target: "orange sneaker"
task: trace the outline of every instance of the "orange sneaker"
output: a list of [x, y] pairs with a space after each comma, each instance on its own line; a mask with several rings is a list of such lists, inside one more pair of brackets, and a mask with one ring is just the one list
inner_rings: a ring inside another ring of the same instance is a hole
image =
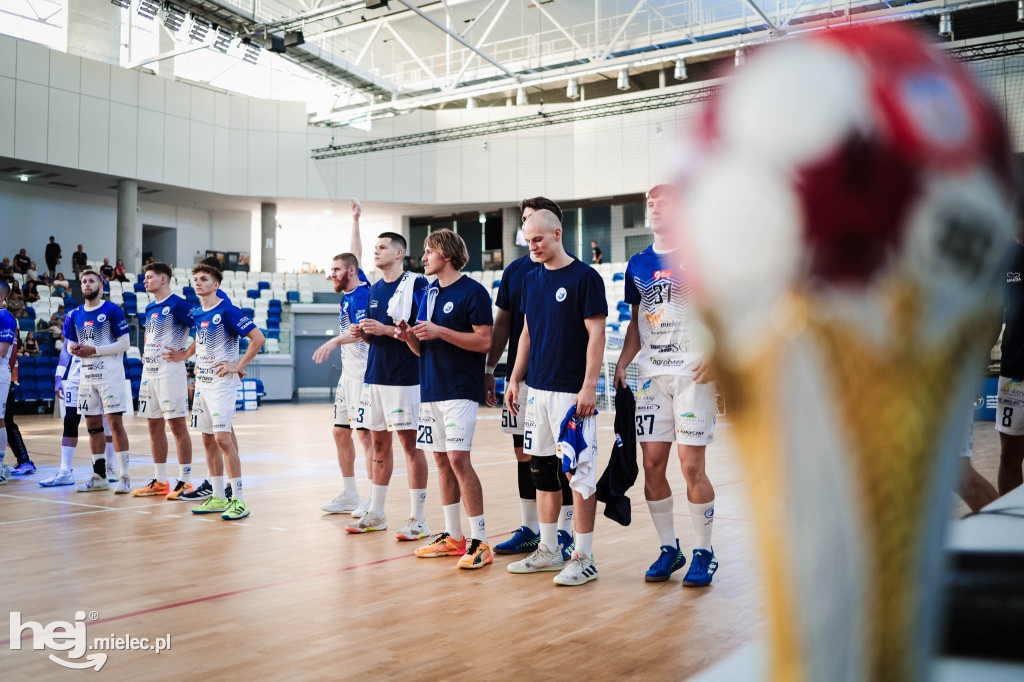
[[453, 538], [446, 532], [438, 535], [429, 545], [417, 549], [413, 552], [417, 557], [424, 558], [429, 558], [447, 556], [463, 556], [466, 552], [466, 541], [464, 537], [457, 540]]
[[166, 496], [169, 491], [169, 484], [166, 482], [160, 482], [153, 478], [145, 487], [132, 491], [132, 496]]
[[193, 491], [193, 487], [190, 482], [189, 484], [179, 480], [176, 484], [175, 488], [167, 493], [166, 499], [171, 500], [180, 500], [182, 495]]
[[486, 565], [492, 563], [493, 559], [488, 545], [482, 541], [473, 539], [470, 544], [464, 555], [459, 560], [457, 566], [460, 569], [476, 569], [481, 568]]

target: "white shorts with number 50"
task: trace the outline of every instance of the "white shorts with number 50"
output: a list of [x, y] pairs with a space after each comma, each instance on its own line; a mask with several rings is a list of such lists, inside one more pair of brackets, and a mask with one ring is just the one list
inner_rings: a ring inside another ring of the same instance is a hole
[[501, 432], [514, 435], [524, 435], [525, 413], [525, 407], [528, 401], [529, 395], [529, 389], [524, 383], [520, 385], [519, 401], [519, 415], [514, 415], [509, 412], [507, 407], [503, 403], [502, 412]]

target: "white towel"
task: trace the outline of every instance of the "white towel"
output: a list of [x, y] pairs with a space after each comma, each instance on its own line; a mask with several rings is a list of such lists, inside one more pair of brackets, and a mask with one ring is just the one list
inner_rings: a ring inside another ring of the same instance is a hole
[[414, 285], [417, 278], [422, 278], [422, 276], [415, 273], [408, 272], [404, 272], [397, 288], [394, 294], [388, 304], [387, 313], [392, 319], [396, 323], [402, 320], [408, 320], [411, 316], [414, 299]]
[[572, 474], [570, 488], [578, 492], [586, 499], [596, 493], [597, 479], [596, 469], [598, 456], [596, 429], [596, 416], [581, 418], [575, 416], [576, 405], [572, 405], [561, 425], [560, 434], [556, 447], [556, 451], [561, 460], [563, 472]]

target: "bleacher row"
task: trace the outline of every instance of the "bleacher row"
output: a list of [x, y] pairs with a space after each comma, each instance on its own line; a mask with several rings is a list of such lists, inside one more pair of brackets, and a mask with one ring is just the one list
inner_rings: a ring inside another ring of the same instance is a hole
[[[593, 266], [604, 280], [609, 311], [607, 326], [614, 331], [619, 331], [621, 322], [629, 322], [631, 314], [629, 305], [624, 302], [624, 294], [626, 262], [618, 263], [604, 263]], [[484, 271], [465, 271], [466, 275], [479, 282], [491, 292], [492, 303], [496, 301], [503, 270], [488, 270]]]

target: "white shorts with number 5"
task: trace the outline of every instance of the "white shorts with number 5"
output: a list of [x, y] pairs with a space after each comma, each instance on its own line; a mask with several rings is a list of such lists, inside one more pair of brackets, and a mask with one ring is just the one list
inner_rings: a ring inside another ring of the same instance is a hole
[[519, 399], [519, 415], [514, 415], [509, 412], [507, 407], [503, 403], [502, 413], [501, 432], [514, 435], [524, 435], [525, 413], [525, 407], [528, 401], [529, 395], [529, 389], [523, 382], [520, 386]]
[[526, 409], [519, 412], [519, 416], [524, 422], [524, 453], [533, 456], [557, 456], [556, 446], [562, 423], [569, 409], [576, 401], [577, 393], [557, 392], [531, 389], [526, 404]]
[[995, 421], [995, 427], [998, 432], [1013, 436], [1024, 435], [1024, 381], [1001, 376], [998, 380], [997, 403], [997, 411]]
[[641, 378], [636, 395], [636, 430], [638, 442], [674, 442], [681, 445], [701, 446], [713, 442], [717, 411], [715, 387], [712, 383], [698, 384], [689, 377], [674, 375], [664, 375], [655, 377]]

